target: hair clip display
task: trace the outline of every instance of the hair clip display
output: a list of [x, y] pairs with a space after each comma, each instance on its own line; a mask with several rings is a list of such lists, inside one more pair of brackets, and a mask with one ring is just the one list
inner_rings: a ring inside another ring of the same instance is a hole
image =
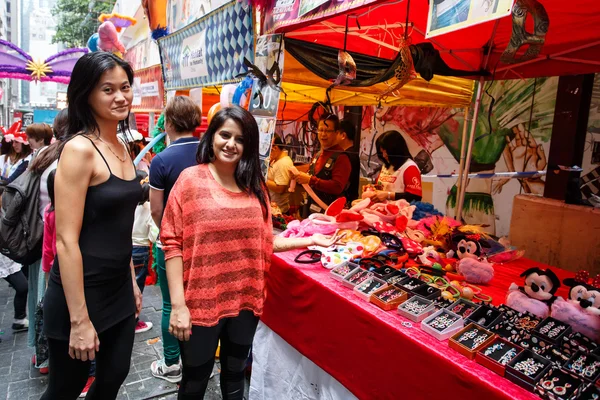
[[553, 319], [555, 318], [548, 317], [537, 325], [535, 332], [544, 337], [553, 343], [558, 343], [564, 336], [569, 334], [571, 330], [570, 326], [560, 321]]
[[394, 285], [405, 279], [406, 279], [406, 275], [400, 273], [397, 275], [391, 276], [391, 277], [387, 279], [388, 284], [393, 285]]
[[398, 306], [398, 313], [411, 320], [418, 323], [435, 311], [433, 301], [423, 298], [420, 296], [414, 296], [409, 299]]
[[411, 292], [420, 287], [426, 285], [426, 283], [417, 278], [412, 277], [414, 278], [407, 278], [403, 280], [396, 284], [396, 286], [398, 286], [402, 289], [406, 291]]
[[413, 290], [413, 294], [422, 296], [423, 297], [429, 299], [434, 299], [440, 297], [441, 291], [441, 290], [437, 288], [427, 284], [426, 285], [422, 285]]
[[456, 314], [461, 316], [466, 319], [475, 311], [476, 311], [479, 306], [467, 300], [463, 299], [459, 299], [446, 309]]
[[500, 342], [499, 343], [495, 343], [491, 346], [486, 349], [485, 350], [484, 355], [489, 356], [498, 351], [502, 350], [504, 347], [504, 343]]
[[483, 327], [489, 328], [498, 323], [502, 321], [502, 313], [498, 310], [494, 308], [487, 305], [482, 305], [469, 316], [466, 320], [474, 322]]
[[574, 373], [589, 381], [595, 382], [600, 376], [600, 358], [592, 354], [587, 354], [580, 351], [574, 355], [569, 362], [566, 362], [565, 369]]
[[363, 299], [368, 301], [372, 293], [383, 287], [387, 285], [385, 281], [374, 277], [370, 277], [361, 283], [356, 285], [353, 292]]
[[330, 271], [331, 276], [335, 279], [339, 281], [343, 281], [345, 277], [355, 270], [360, 270], [360, 268], [356, 266], [357, 265], [351, 263], [347, 263], [334, 268]]
[[444, 340], [456, 334], [456, 333], [464, 328], [464, 321], [462, 317], [445, 309], [441, 309], [421, 322], [421, 328], [428, 333], [440, 340]]
[[571, 355], [578, 351], [591, 352], [597, 349], [598, 345], [594, 341], [589, 338], [578, 332], [573, 332], [569, 336], [565, 336], [564, 335], [562, 345], [564, 353]]
[[372, 273], [359, 268], [357, 268], [345, 277], [343, 281], [343, 284], [348, 287], [352, 288], [359, 285], [372, 276]]
[[549, 369], [550, 369], [551, 365], [550, 361], [536, 354], [529, 350], [524, 350], [510, 360], [510, 362], [506, 365], [506, 377], [513, 382], [532, 391], [536, 390], [536, 386]]
[[407, 300], [408, 294], [404, 291], [394, 286], [387, 285], [373, 292], [370, 298], [370, 302], [387, 311], [394, 309]]
[[476, 361], [502, 376], [505, 374], [505, 368], [522, 350], [516, 345], [501, 338], [497, 337], [495, 339], [480, 348], [480, 349], [476, 356]]
[[[471, 359], [475, 358], [477, 351], [483, 347], [488, 345], [493, 339], [495, 335], [491, 332], [486, 330], [475, 324], [471, 323], [464, 329], [453, 336], [449, 342], [449, 346], [467, 357]], [[496, 343], [495, 345], [490, 347], [495, 351], [505, 346], [503, 343]]]
[[536, 391], [543, 397], [553, 398], [557, 396], [561, 399], [572, 399], [576, 397], [583, 382], [576, 376], [570, 373], [564, 371], [559, 368], [554, 368], [549, 370], [547, 374], [539, 381]]

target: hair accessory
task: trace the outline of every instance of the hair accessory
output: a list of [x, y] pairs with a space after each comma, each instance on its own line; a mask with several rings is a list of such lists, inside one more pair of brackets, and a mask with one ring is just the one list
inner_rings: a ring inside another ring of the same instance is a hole
[[565, 383], [565, 385], [563, 386], [556, 386], [553, 388], [553, 392], [558, 395], [563, 395], [566, 393], [567, 389], [571, 387], [572, 385], [569, 383]]
[[505, 365], [509, 363], [517, 354], [517, 350], [514, 348], [512, 348], [506, 352], [500, 359], [499, 362], [501, 365]]
[[461, 336], [458, 341], [461, 342], [465, 342], [465, 341], [474, 339], [477, 335], [478, 334], [478, 330], [476, 329], [471, 330], [471, 331], [464, 333]]
[[322, 253], [320, 251], [316, 250], [307, 250], [303, 251], [297, 255], [294, 261], [297, 263], [302, 264], [309, 264], [316, 263], [320, 261], [321, 261], [321, 257]]
[[552, 390], [555, 386], [555, 382], [556, 382], [560, 381], [558, 377], [554, 377], [554, 378], [543, 381], [541, 385], [544, 389], [548, 390]]
[[485, 333], [484, 333], [475, 338], [472, 348], [473, 349], [481, 345], [482, 344], [488, 339], [489, 335]]

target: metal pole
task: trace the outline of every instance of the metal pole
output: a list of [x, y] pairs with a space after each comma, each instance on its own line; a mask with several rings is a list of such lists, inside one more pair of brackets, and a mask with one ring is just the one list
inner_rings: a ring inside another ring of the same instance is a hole
[[456, 220], [460, 222], [461, 220], [464, 201], [464, 192], [466, 192], [466, 186], [467, 186], [473, 147], [475, 138], [481, 100], [485, 81], [481, 76], [477, 90], [475, 106], [473, 118], [471, 125], [471, 128], [464, 169], [463, 173], [460, 193], [458, 193], [459, 200], [457, 204]]
[[461, 146], [459, 158], [459, 172], [457, 182], [457, 196], [456, 201], [455, 216], [459, 216], [459, 205], [461, 197], [462, 179], [464, 170], [465, 160], [465, 152], [467, 144], [467, 133], [469, 117], [469, 107], [464, 107], [464, 115], [463, 130], [462, 135]]

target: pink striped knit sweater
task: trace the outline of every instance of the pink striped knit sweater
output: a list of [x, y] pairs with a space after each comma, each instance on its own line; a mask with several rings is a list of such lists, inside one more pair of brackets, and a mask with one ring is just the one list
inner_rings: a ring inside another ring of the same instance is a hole
[[191, 315], [193, 325], [215, 326], [221, 318], [237, 316], [241, 310], [252, 310], [257, 317], [262, 314], [265, 297], [265, 281], [269, 268], [273, 248], [272, 225], [270, 215], [265, 222], [259, 200], [244, 193], [234, 193], [222, 187], [212, 176], [207, 164], [187, 168], [182, 172], [170, 194], [161, 227], [161, 239], [166, 260], [183, 256], [185, 301]]

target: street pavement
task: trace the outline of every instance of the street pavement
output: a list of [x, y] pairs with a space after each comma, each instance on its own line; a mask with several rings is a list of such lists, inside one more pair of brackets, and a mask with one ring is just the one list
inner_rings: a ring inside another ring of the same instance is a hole
[[[48, 380], [47, 376], [42, 375], [31, 364], [31, 358], [34, 353], [33, 349], [27, 347], [27, 332], [13, 333], [11, 327], [13, 319], [13, 303], [14, 291], [5, 280], [0, 279], [0, 353], [0, 400], [20, 400], [39, 399], [44, 391]], [[130, 372], [119, 393], [117, 400], [131, 400], [158, 399], [171, 400], [176, 399], [177, 385], [153, 377], [150, 370], [150, 366], [152, 362], [162, 357], [162, 344], [160, 330], [162, 299], [158, 286], [145, 287], [143, 307], [141, 320], [153, 322], [153, 328], [147, 332], [136, 334], [131, 362]], [[205, 398], [207, 400], [218, 400], [222, 399], [219, 384], [219, 366], [218, 361], [215, 366], [215, 375], [211, 380]]]

